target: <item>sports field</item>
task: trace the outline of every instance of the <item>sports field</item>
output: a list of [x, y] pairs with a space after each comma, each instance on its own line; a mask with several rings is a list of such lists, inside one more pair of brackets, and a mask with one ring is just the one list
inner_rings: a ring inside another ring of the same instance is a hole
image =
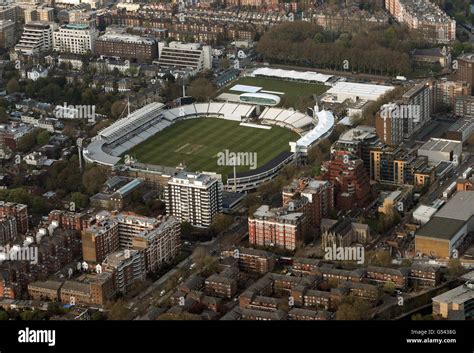
[[[136, 158], [138, 162], [173, 167], [177, 167], [182, 161], [190, 171], [208, 171], [220, 173], [224, 175], [232, 172], [233, 168], [228, 166], [219, 166], [217, 154], [226, 149], [232, 152], [257, 152], [257, 167], [262, 166], [282, 152], [290, 150], [288, 142], [297, 140], [299, 136], [290, 130], [273, 126], [270, 130], [240, 126], [238, 122], [214, 118], [200, 118], [180, 121], [165, 129], [127, 152], [131, 156]], [[249, 166], [238, 166], [237, 171], [249, 171]]]
[[278, 92], [282, 92], [290, 102], [296, 102], [299, 97], [304, 96], [312, 96], [313, 94], [320, 95], [330, 88], [324, 85], [294, 82], [282, 80], [256, 77], [243, 77], [228, 85], [224, 90], [225, 93], [232, 93], [236, 94], [240, 93], [229, 89], [238, 84], [261, 87], [265, 90]]

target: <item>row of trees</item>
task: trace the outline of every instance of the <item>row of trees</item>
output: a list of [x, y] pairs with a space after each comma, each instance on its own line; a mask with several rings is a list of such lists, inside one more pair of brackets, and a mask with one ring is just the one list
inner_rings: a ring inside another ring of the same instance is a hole
[[257, 51], [267, 60], [278, 63], [320, 67], [341, 70], [355, 70], [372, 74], [394, 75], [401, 74], [407, 74], [411, 72], [411, 64], [409, 53], [413, 48], [426, 46], [421, 39], [404, 27], [396, 27], [390, 26], [366, 32], [362, 31], [356, 34], [340, 33], [325, 30], [313, 23], [298, 21], [285, 23], [272, 28], [263, 35], [258, 44]]

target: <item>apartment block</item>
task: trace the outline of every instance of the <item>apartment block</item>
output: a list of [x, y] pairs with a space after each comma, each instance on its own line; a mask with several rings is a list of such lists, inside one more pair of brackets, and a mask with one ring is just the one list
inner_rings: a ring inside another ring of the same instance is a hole
[[474, 118], [474, 96], [456, 96], [455, 101], [454, 112], [456, 116], [472, 118]]
[[138, 36], [136, 35], [112, 33], [106, 33], [97, 39], [95, 47], [95, 54], [99, 55], [115, 57], [142, 62], [150, 62], [158, 58], [158, 46], [156, 40]]
[[1, 217], [0, 220], [0, 246], [6, 245], [16, 238], [18, 234], [17, 227], [17, 223], [16, 218], [11, 216], [6, 216], [8, 217]]
[[74, 280], [66, 280], [60, 290], [60, 298], [61, 302], [70, 304], [73, 303], [76, 305], [104, 305], [114, 294], [114, 286], [111, 273], [103, 273], [98, 274], [96, 273], [89, 274], [85, 274]]
[[25, 234], [28, 230], [28, 214], [27, 205], [14, 203], [10, 202], [0, 201], [0, 218], [11, 217], [15, 217], [17, 225], [17, 232], [20, 234]]
[[370, 180], [362, 160], [347, 152], [342, 151], [333, 153], [330, 160], [324, 163], [323, 168], [323, 174], [322, 179], [327, 180], [334, 184], [335, 203], [337, 208], [347, 210], [356, 207], [365, 207], [374, 197], [373, 191], [370, 185]]
[[368, 281], [377, 284], [384, 284], [388, 282], [394, 283], [395, 287], [401, 289], [405, 288], [408, 284], [408, 280], [410, 269], [404, 268], [398, 269], [394, 269], [382, 267], [372, 266], [368, 266], [366, 271]]
[[470, 95], [471, 91], [471, 86], [469, 82], [453, 81], [442, 80], [436, 83], [436, 102], [437, 106], [448, 106], [454, 110], [456, 105], [456, 101], [457, 97], [462, 96]]
[[102, 220], [98, 220], [96, 224], [92, 225], [88, 228], [84, 229], [81, 233], [83, 253], [83, 257], [85, 262], [99, 263], [103, 262], [108, 255], [113, 252], [119, 250], [119, 231], [118, 222], [112, 219], [106, 219]]
[[114, 286], [114, 291], [117, 292], [127, 293], [134, 284], [138, 282], [145, 281], [146, 277], [146, 270], [144, 253], [137, 250], [122, 250], [109, 254], [102, 264], [103, 271], [106, 272], [111, 273]]
[[83, 213], [74, 212], [63, 210], [52, 210], [48, 216], [48, 221], [57, 221], [59, 228], [69, 229], [79, 231], [81, 231], [89, 226], [90, 221], [88, 217]]
[[144, 252], [146, 271], [151, 272], [156, 271], [159, 267], [168, 262], [171, 262], [172, 259], [177, 256], [181, 247], [181, 226], [179, 221], [175, 217], [170, 216], [160, 218], [157, 227], [150, 231], [141, 233], [135, 236], [132, 241], [132, 248]]
[[54, 8], [42, 5], [40, 6], [35, 6], [29, 7], [24, 10], [25, 22], [25, 23], [38, 22], [54, 22]]
[[[462, 54], [456, 58], [457, 68], [456, 77], [457, 81], [465, 82], [469, 83], [472, 90], [474, 87], [474, 54], [470, 53]], [[472, 91], [469, 93], [474, 93]]]
[[32, 22], [24, 25], [23, 29], [23, 33], [18, 43], [14, 49], [24, 55], [29, 56], [40, 54], [50, 51], [53, 47], [53, 30], [52, 25], [47, 23], [37, 22]]
[[69, 24], [61, 26], [57, 31], [54, 32], [54, 51], [76, 54], [82, 54], [93, 53], [95, 48], [95, 43], [98, 36], [98, 30], [86, 24]]
[[330, 181], [316, 180], [309, 178], [302, 178], [298, 180], [294, 180], [291, 184], [284, 187], [282, 192], [283, 206], [289, 207], [294, 204], [294, 200], [301, 198], [306, 198], [308, 201], [302, 209], [307, 219], [308, 223], [314, 227], [318, 227], [322, 218], [327, 217], [334, 211], [334, 186]]
[[441, 9], [435, 4], [427, 0], [416, 1], [414, 0], [385, 0], [385, 9], [399, 22], [407, 25], [410, 29], [415, 30], [422, 34], [426, 40], [437, 43], [449, 43], [455, 40], [456, 34], [456, 21], [452, 19]]
[[181, 222], [188, 222], [194, 226], [201, 227], [209, 227], [214, 217], [220, 212], [222, 212], [222, 186], [220, 182], [209, 175], [183, 172], [169, 180], [165, 190], [165, 198], [167, 214], [174, 216]]
[[303, 240], [304, 236], [305, 215], [301, 212], [289, 212], [288, 208], [282, 208], [272, 209], [267, 205], [262, 205], [248, 218], [249, 232], [249, 243], [254, 245], [265, 246], [273, 246], [289, 250], [295, 250], [299, 242]]
[[415, 284], [424, 287], [436, 287], [441, 281], [441, 276], [442, 278], [441, 272], [439, 267], [434, 267], [429, 265], [413, 264], [410, 269], [409, 278], [411, 284]]
[[60, 301], [60, 290], [63, 284], [62, 282], [51, 280], [41, 281], [33, 282], [28, 285], [28, 294], [30, 298], [34, 300], [47, 301]]
[[15, 37], [15, 24], [13, 21], [9, 20], [0, 20], [0, 48], [4, 48], [7, 49], [13, 47], [15, 43], [16, 38]]
[[181, 69], [186, 68], [191, 69], [196, 72], [198, 72], [207, 69], [211, 69], [212, 65], [212, 51], [210, 46], [198, 44], [190, 43], [170, 42], [166, 47], [166, 43], [160, 42], [158, 47], [159, 51], [159, 63], [160, 67], [173, 67]]
[[247, 272], [266, 273], [272, 271], [274, 267], [276, 262], [275, 257], [272, 253], [265, 251], [248, 248], [237, 248], [233, 247], [222, 251], [221, 255], [225, 257], [231, 257], [236, 259], [240, 270]]

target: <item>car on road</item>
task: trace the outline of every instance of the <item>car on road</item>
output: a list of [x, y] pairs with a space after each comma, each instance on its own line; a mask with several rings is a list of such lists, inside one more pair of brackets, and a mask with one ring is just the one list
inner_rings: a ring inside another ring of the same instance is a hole
[[163, 290], [160, 292], [160, 297], [162, 297], [166, 292], [167, 291]]

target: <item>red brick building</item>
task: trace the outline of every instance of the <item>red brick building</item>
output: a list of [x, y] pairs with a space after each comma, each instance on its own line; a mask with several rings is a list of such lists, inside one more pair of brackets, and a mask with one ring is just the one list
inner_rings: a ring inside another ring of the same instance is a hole
[[328, 180], [334, 184], [335, 193], [336, 207], [340, 209], [347, 210], [366, 206], [373, 198], [374, 194], [370, 184], [370, 180], [362, 160], [344, 151], [338, 151], [333, 154], [332, 159], [324, 164], [324, 172], [323, 179]]
[[88, 218], [82, 213], [78, 213], [61, 210], [54, 210], [49, 213], [48, 217], [49, 221], [54, 221], [58, 222], [59, 227], [61, 228], [74, 230], [81, 231], [89, 226]]
[[290, 250], [296, 250], [298, 242], [303, 240], [304, 236], [303, 232], [305, 221], [305, 215], [301, 212], [296, 212], [290, 213], [287, 208], [270, 209], [269, 205], [262, 205], [253, 215], [248, 218], [249, 232], [249, 240], [250, 244], [262, 246], [274, 246]]
[[19, 204], [8, 202], [0, 201], [0, 218], [5, 218], [11, 216], [15, 217], [17, 224], [17, 232], [20, 234], [25, 234], [28, 230], [28, 215], [27, 206], [23, 204]]
[[309, 178], [302, 178], [298, 180], [294, 180], [290, 185], [284, 187], [282, 194], [283, 202], [283, 206], [290, 206], [295, 199], [304, 197], [309, 201], [303, 206], [302, 210], [306, 217], [309, 224], [315, 227], [319, 227], [321, 219], [329, 216], [334, 211], [334, 184], [329, 181], [316, 180]]

